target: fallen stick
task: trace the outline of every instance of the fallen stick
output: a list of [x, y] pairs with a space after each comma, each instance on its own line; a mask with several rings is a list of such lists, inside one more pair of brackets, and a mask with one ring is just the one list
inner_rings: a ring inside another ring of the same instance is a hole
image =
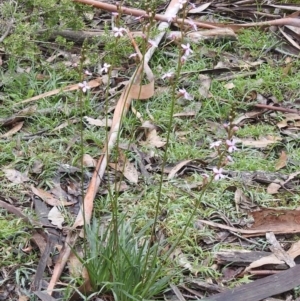
[[258, 108], [269, 109], [267, 110], [278, 111], [291, 113], [295, 113], [300, 115], [300, 111], [299, 110], [286, 108], [274, 106], [272, 105], [257, 104], [253, 105]]
[[[283, 18], [274, 20], [259, 22], [240, 24], [227, 24], [207, 22], [202, 22], [192, 21], [192, 23], [201, 28], [212, 29], [220, 27], [228, 27], [234, 30], [238, 30], [242, 28], [251, 27], [274, 26], [279, 26], [288, 25], [298, 27], [300, 27], [300, 19], [296, 18], [291, 18]], [[129, 8], [124, 6], [118, 6], [93, 0], [73, 0], [73, 1], [93, 6], [107, 11], [114, 12], [121, 12], [121, 13], [138, 17], [149, 17], [146, 11], [138, 9]], [[169, 18], [174, 15], [167, 16], [159, 14], [155, 14], [154, 17], [157, 20], [167, 22], [182, 24], [182, 23], [186, 25], [191, 26], [191, 20], [178, 18]]]

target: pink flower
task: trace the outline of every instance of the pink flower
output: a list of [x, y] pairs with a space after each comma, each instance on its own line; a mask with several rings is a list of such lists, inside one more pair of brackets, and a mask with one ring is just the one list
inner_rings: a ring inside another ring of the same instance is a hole
[[120, 14], [117, 12], [112, 12], [112, 14], [115, 18], [116, 17]]
[[194, 98], [184, 89], [179, 89], [179, 91], [180, 95], [184, 97], [184, 98], [188, 100], [192, 100]]
[[93, 74], [87, 70], [85, 70], [84, 73], [86, 75], [91, 76]]
[[111, 66], [112, 65], [110, 65], [106, 63], [105, 62], [102, 68], [101, 68], [100, 72], [102, 75], [103, 72], [108, 73], [108, 71]]
[[149, 18], [149, 15], [145, 14], [134, 18], [136, 20], [143, 20], [145, 18]]
[[182, 56], [181, 59], [181, 63], [184, 64], [187, 59], [187, 56]]
[[231, 140], [226, 140], [226, 143], [228, 147], [228, 152], [230, 153], [236, 151], [237, 151], [237, 147], [235, 145], [236, 141], [233, 139]]
[[158, 47], [157, 43], [154, 41], [149, 39], [148, 42], [152, 47]]
[[168, 72], [162, 76], [162, 79], [168, 78], [172, 78], [174, 75], [174, 73], [170, 72]]
[[90, 85], [89, 87], [86, 81], [83, 81], [83, 83], [80, 83], [78, 84], [79, 88], [84, 92], [82, 93], [86, 93], [88, 89], [89, 91], [90, 87]]
[[198, 28], [197, 27], [197, 26], [193, 20], [188, 19], [187, 21], [192, 28], [193, 28], [196, 32]]
[[186, 57], [190, 55], [189, 54], [193, 53], [193, 50], [191, 50], [190, 45], [188, 42], [187, 45], [181, 44], [181, 46], [184, 50], [185, 51], [185, 55]]
[[113, 28], [114, 36], [117, 37], [121, 37], [123, 36], [123, 32], [126, 32], [126, 29], [124, 28], [119, 28], [115, 27]]
[[210, 149], [213, 148], [218, 148], [222, 143], [223, 142], [219, 140], [219, 141], [214, 142], [210, 144]]
[[235, 126], [231, 129], [235, 132], [237, 132], [239, 129], [239, 127], [237, 126]]
[[169, 39], [175, 40], [177, 37], [176, 33], [174, 32], [172, 33], [171, 33], [169, 37], [171, 38]]
[[214, 178], [216, 181], [221, 179], [225, 178], [225, 175], [222, 174], [223, 170], [223, 168], [219, 168], [219, 169], [217, 168], [213, 168], [214, 176]]
[[189, 4], [194, 10], [196, 7], [197, 6], [193, 3], [189, 2]]

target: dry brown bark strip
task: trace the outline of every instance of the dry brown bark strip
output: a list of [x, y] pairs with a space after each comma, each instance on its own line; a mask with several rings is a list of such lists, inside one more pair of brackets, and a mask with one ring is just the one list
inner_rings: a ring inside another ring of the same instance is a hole
[[300, 285], [300, 265], [296, 265], [296, 266], [285, 271], [260, 279], [226, 291], [207, 298], [202, 299], [202, 301], [241, 301], [239, 300], [248, 301], [258, 301], [268, 297], [282, 293], [290, 290]]

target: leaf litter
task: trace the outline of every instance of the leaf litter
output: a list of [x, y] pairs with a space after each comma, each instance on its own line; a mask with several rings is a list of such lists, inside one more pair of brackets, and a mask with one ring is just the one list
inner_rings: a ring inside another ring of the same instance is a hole
[[[258, 263], [254, 260], [242, 266], [221, 269], [225, 266], [215, 267], [219, 273], [223, 273], [224, 279], [213, 276], [204, 286], [199, 279], [197, 288], [195, 280], [187, 280], [185, 287], [171, 287], [177, 297], [182, 299], [194, 289], [200, 296], [223, 291], [217, 287], [209, 292], [215, 283], [227, 285], [226, 281], [238, 279], [247, 273], [256, 273], [252, 269], [268, 264], [275, 269], [278, 264], [286, 263], [293, 267], [293, 259], [299, 255], [290, 251], [297, 249], [298, 240], [289, 248], [282, 248], [289, 234], [299, 233], [297, 210], [281, 209], [287, 206], [293, 195], [299, 191], [299, 172], [290, 167], [290, 162], [294, 159], [285, 147], [288, 142], [293, 141], [299, 130], [299, 107], [292, 102], [278, 100], [260, 87], [243, 99], [244, 105], [237, 108], [237, 115], [234, 123], [244, 130], [250, 124], [260, 125], [266, 123], [276, 126], [280, 131], [270, 134], [262, 132], [258, 134], [246, 133], [236, 139], [246, 151], [253, 152], [253, 156], [258, 158], [262, 156], [273, 160], [274, 169], [259, 172], [255, 171], [226, 171], [227, 179], [234, 181], [236, 186], [231, 199], [240, 215], [234, 216], [229, 213], [224, 220], [223, 214], [207, 215], [207, 219], [198, 219], [202, 230], [211, 232], [211, 240], [206, 237], [199, 239], [199, 247], [211, 251], [212, 256], [218, 256], [210, 242], [228, 242], [227, 249], [236, 247], [239, 238], [239, 248], [246, 250], [254, 246], [258, 249], [263, 247], [254, 240], [258, 236], [266, 235], [272, 259], [265, 258]], [[215, 60], [211, 65], [212, 69], [206, 68], [198, 71], [198, 97], [192, 101], [201, 101], [207, 107], [206, 100], [227, 102], [226, 96], [217, 97], [213, 86], [219, 81], [229, 94], [240, 88], [233, 80], [238, 73], [239, 77], [253, 76], [262, 66], [286, 55], [290, 58], [284, 67], [282, 78], [293, 72], [293, 58], [299, 55], [299, 43], [298, 19], [285, 16], [286, 11], [299, 11], [298, 6], [278, 4], [264, 4], [261, 8], [260, 15], [263, 22], [254, 22], [257, 18], [256, 5], [244, 3], [237, 5], [223, 1], [204, 3], [191, 10], [189, 18], [195, 18], [195, 25], [213, 29], [206, 31], [207, 36], [226, 38], [239, 36], [240, 28], [251, 26], [277, 26], [282, 43], [267, 49], [259, 49], [263, 55], [263, 61], [248, 53], [241, 57], [241, 52], [220, 51], [219, 54], [209, 51]], [[80, 168], [71, 166], [62, 166], [59, 173], [53, 176], [52, 181], [57, 184], [49, 191], [26, 184], [30, 181], [42, 181], [41, 177], [33, 176], [42, 174], [46, 167], [41, 163], [35, 172], [23, 174], [14, 169], [2, 169], [7, 179], [14, 184], [23, 184], [26, 195], [31, 191], [46, 203], [34, 202], [41, 222], [49, 226], [45, 218], [50, 220], [56, 230], [64, 229], [64, 219], [61, 206], [78, 204], [81, 196], [79, 175], [76, 179], [76, 173], [81, 174]], [[109, 148], [103, 148], [100, 158], [96, 161], [93, 156], [85, 154], [82, 159], [85, 167], [93, 169], [94, 174], [85, 173], [84, 187], [88, 189], [84, 199], [86, 206], [84, 211], [86, 221], [90, 220], [94, 207], [93, 203], [102, 179], [105, 176], [108, 159], [116, 140], [116, 132], [120, 131], [124, 104], [126, 113], [128, 112], [132, 99], [148, 99], [154, 95], [154, 81], [151, 69], [145, 65], [149, 83], [142, 86], [135, 83], [131, 86], [129, 80], [122, 86], [129, 95], [128, 99], [122, 93], [112, 120], [103, 115], [97, 119], [85, 116], [86, 123], [95, 126], [111, 128], [108, 137]], [[164, 128], [145, 123], [143, 127], [144, 133], [136, 146], [139, 152], [141, 147], [146, 153], [140, 165], [128, 160], [127, 155], [119, 149], [117, 159], [108, 165], [115, 170], [115, 175], [118, 180], [117, 172], [121, 172], [129, 183], [139, 184], [139, 167], [146, 163], [151, 176], [162, 169], [162, 164], [150, 151], [165, 151]], [[197, 184], [191, 175], [213, 173], [214, 158], [198, 163], [188, 155], [182, 160], [168, 162], [164, 167], [168, 174], [168, 179], [184, 185], [187, 192], [192, 189], [202, 189], [202, 184]], [[22, 138], [38, 106], [32, 106], [1, 119], [1, 127], [11, 128], [2, 134], [1, 138], [18, 139]], [[209, 268], [209, 263], [204, 260], [198, 265], [195, 254], [185, 254], [186, 250], [178, 248], [175, 256], [179, 265], [193, 274], [205, 278], [205, 274], [201, 275], [202, 268]], [[66, 238], [64, 248], [60, 255], [59, 265], [55, 265], [48, 289], [54, 288], [71, 252], [70, 246], [76, 242], [76, 235], [69, 234]], [[25, 105], [31, 102], [40, 102], [46, 98], [78, 90], [78, 84], [71, 84], [64, 88], [52, 90], [17, 102], [14, 106]], [[266, 208], [248, 193], [254, 183], [257, 189], [279, 198], [280, 204], [274, 203]], [[217, 118], [217, 122], [211, 120], [203, 121], [208, 128], [207, 137], [214, 142], [222, 131], [214, 131], [210, 125], [214, 122], [220, 129], [225, 121]], [[201, 110], [180, 109], [173, 116], [182, 119], [195, 119], [195, 124]], [[61, 132], [78, 123], [78, 119], [73, 119], [74, 123], [69, 120], [52, 130]], [[184, 143], [189, 144], [190, 129], [179, 131], [181, 121], [176, 121], [176, 133], [185, 133]], [[102, 79], [98, 77], [87, 82], [91, 88], [101, 90]], [[73, 214], [75, 221], [73, 229], [83, 224], [83, 212], [82, 207], [78, 215]], [[63, 52], [47, 57], [49, 63], [69, 55]], [[32, 239], [36, 241], [41, 253], [45, 253], [46, 246], [38, 241], [37, 234], [33, 234]], [[205, 34], [195, 32], [192, 40], [196, 42], [203, 41]], [[219, 26], [227, 26], [231, 32], [227, 37], [225, 30], [215, 33]], [[19, 215], [19, 211], [5, 205], [0, 205], [13, 214]], [[273, 295], [272, 290], [267, 296], [265, 291], [251, 301]], [[201, 16], [211, 15], [210, 22], [201, 22]], [[228, 25], [220, 25], [221, 18], [231, 20]], [[188, 82], [193, 72], [182, 73]], [[48, 298], [41, 292], [35, 292], [42, 300]], [[296, 282], [293, 287], [283, 288], [278, 294], [296, 287]], [[165, 16], [157, 14], [156, 19], [166, 21]], [[241, 291], [239, 296], [229, 300], [243, 300]], [[191, 19], [186, 19], [183, 25], [190, 26]], [[99, 2], [106, 9], [111, 11], [112, 7]], [[250, 228], [249, 216], [253, 216], [254, 222]], [[12, 202], [8, 195], [4, 203]], [[252, 20], [252, 23], [243, 24], [244, 20]], [[152, 55], [151, 50], [146, 62], [148, 63]], [[135, 113], [137, 118], [141, 116], [138, 109]], [[220, 300], [228, 300], [225, 293]], [[24, 208], [22, 204], [16, 203], [17, 207]], [[117, 83], [110, 91], [115, 88], [120, 89]], [[174, 190], [175, 199], [179, 192]], [[224, 195], [231, 190], [224, 189]], [[247, 237], [252, 238], [253, 246]], [[272, 159], [275, 151], [276, 160]], [[242, 184], [246, 189], [239, 189]], [[253, 212], [253, 204], [257, 208]], [[270, 273], [266, 269], [264, 275]], [[234, 224], [238, 218], [239, 224]], [[207, 142], [201, 141], [202, 146]], [[245, 70], [253, 72], [248, 74]]]

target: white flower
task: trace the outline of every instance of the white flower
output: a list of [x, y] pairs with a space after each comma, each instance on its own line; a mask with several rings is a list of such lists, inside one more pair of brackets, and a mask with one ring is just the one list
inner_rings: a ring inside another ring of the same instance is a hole
[[152, 47], [158, 47], [157, 43], [154, 41], [149, 39], [148, 42]]
[[184, 89], [179, 89], [179, 91], [180, 95], [184, 97], [184, 98], [188, 100], [192, 100], [194, 98]]
[[123, 36], [123, 32], [126, 32], [126, 29], [124, 28], [119, 28], [115, 27], [113, 28], [114, 36], [117, 37], [121, 37]]
[[191, 50], [190, 45], [188, 42], [187, 45], [181, 44], [181, 46], [184, 50], [185, 52], [185, 56], [189, 56], [189, 54], [193, 53], [193, 50]]
[[218, 148], [222, 143], [223, 142], [219, 140], [219, 141], [214, 142], [210, 144], [210, 149], [213, 148]]
[[233, 139], [231, 140], [226, 140], [226, 143], [228, 147], [228, 152], [230, 153], [238, 150], [236, 146], [235, 145], [236, 141]]
[[104, 63], [102, 68], [101, 68], [100, 72], [102, 75], [103, 72], [108, 73], [108, 71], [111, 66], [112, 65], [110, 65], [106, 63]]
[[224, 178], [225, 178], [225, 175], [222, 174], [223, 170], [223, 168], [218, 168], [220, 169], [216, 168], [213, 168], [214, 175], [214, 179], [217, 180]]
[[83, 83], [80, 83], [78, 84], [79, 88], [84, 92], [82, 93], [86, 93], [88, 89], [89, 91], [90, 87], [90, 85], [89, 87], [86, 81], [83, 81]]
[[182, 9], [184, 4], [188, 3], [187, 2], [187, 0], [179, 0], [178, 2], [180, 10], [181, 9]]
[[171, 78], [175, 75], [171, 72], [169, 72], [165, 73], [162, 77], [162, 79], [169, 78]]

